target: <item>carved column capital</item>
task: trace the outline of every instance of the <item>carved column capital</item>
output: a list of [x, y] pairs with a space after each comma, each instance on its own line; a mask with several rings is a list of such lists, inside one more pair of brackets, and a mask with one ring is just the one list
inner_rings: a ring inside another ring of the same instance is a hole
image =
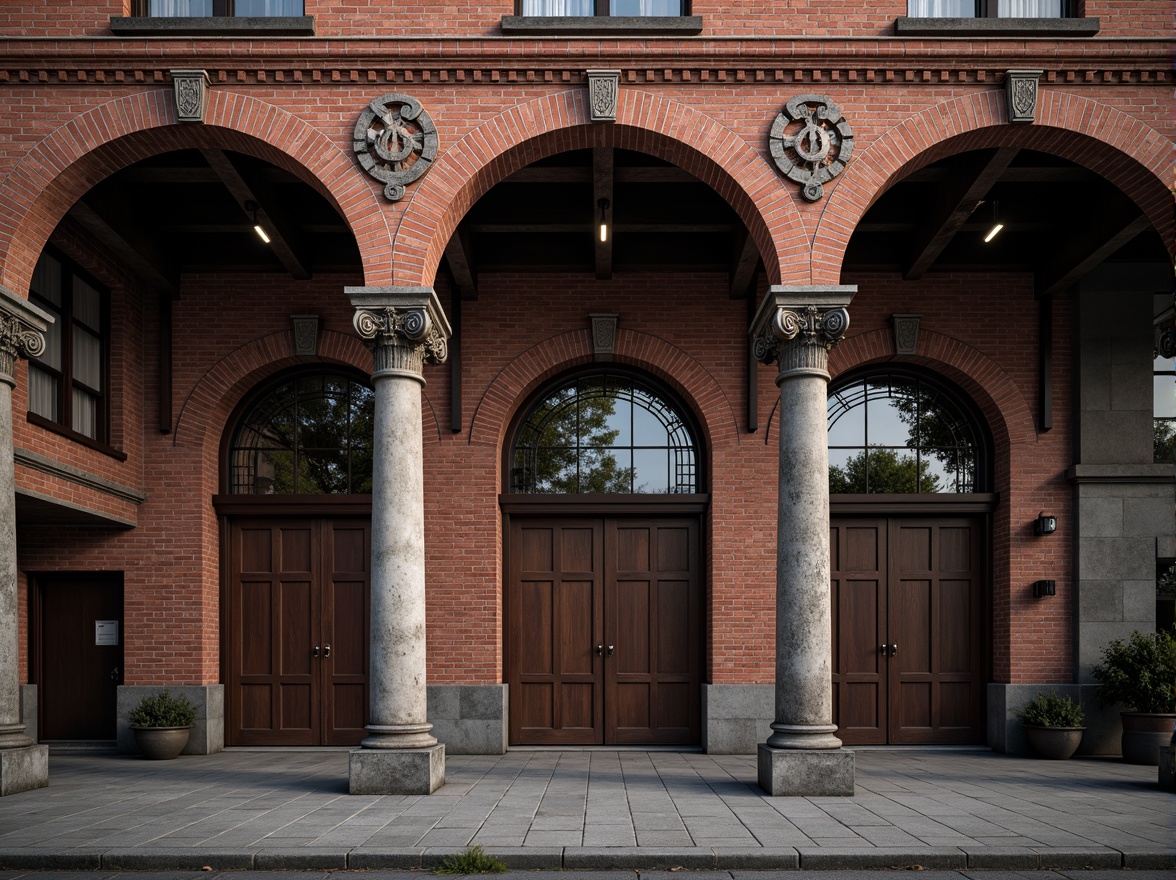
[[816, 375], [828, 379], [828, 353], [837, 342], [844, 337], [849, 325], [849, 316], [846, 308], [856, 291], [856, 286], [820, 287], [816, 286], [778, 287], [770, 289], [750, 328], [756, 358], [763, 363], [779, 363], [778, 383], [790, 375]]
[[452, 332], [434, 291], [429, 288], [389, 288], [346, 288], [347, 293], [356, 309], [352, 325], [373, 351], [375, 360], [374, 378], [389, 376], [405, 376], [424, 383], [423, 364], [444, 363], [448, 355], [447, 341]]
[[44, 332], [53, 321], [53, 317], [4, 287], [0, 287], [0, 380], [13, 386], [16, 358], [21, 357], [39, 357], [45, 350]]

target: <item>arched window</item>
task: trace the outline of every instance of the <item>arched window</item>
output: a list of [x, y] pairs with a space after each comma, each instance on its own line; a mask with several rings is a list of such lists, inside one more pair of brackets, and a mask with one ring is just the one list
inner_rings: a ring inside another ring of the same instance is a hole
[[372, 389], [352, 376], [336, 370], [298, 374], [271, 387], [248, 408], [234, 432], [229, 450], [229, 490], [231, 494], [262, 495], [371, 494], [374, 401]]
[[517, 429], [509, 462], [510, 492], [528, 494], [578, 494], [601, 493], [638, 494], [691, 494], [699, 491], [698, 455], [695, 434], [682, 410], [667, 394], [626, 373], [600, 371], [566, 380], [540, 394]]
[[828, 421], [831, 494], [972, 493], [987, 491], [988, 480], [984, 433], [970, 407], [944, 384], [919, 374], [891, 369], [852, 378], [833, 388], [828, 397]]

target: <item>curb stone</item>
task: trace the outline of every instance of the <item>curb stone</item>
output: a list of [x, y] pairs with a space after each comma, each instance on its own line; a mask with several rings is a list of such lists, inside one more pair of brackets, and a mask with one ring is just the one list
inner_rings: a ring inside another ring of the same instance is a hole
[[104, 869], [127, 870], [200, 870], [206, 865], [215, 870], [226, 870], [230, 869], [249, 870], [254, 868], [254, 850], [219, 851], [196, 850], [191, 848], [150, 850], [121, 848], [108, 850], [102, 854], [101, 862]]
[[800, 868], [804, 870], [838, 870], [904, 868], [915, 866], [925, 869], [963, 870], [967, 868], [967, 858], [965, 853], [959, 849], [930, 847], [921, 849], [876, 847], [866, 848], [823, 848], [799, 847]]
[[690, 869], [712, 869], [715, 865], [715, 855], [711, 849], [702, 847], [676, 848], [632, 847], [567, 847], [563, 853], [563, 869], [587, 868], [592, 869], [665, 869], [679, 867]]

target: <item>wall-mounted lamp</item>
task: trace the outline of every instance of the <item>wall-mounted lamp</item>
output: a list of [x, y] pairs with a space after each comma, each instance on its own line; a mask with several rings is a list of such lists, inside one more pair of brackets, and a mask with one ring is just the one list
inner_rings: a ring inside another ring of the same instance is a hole
[[1041, 512], [1034, 522], [1034, 534], [1038, 536], [1053, 534], [1057, 528], [1057, 518], [1053, 516]]
[[253, 223], [254, 230], [264, 243], [268, 244], [272, 241], [263, 227], [258, 223], [257, 214], [260, 207], [256, 201], [252, 200], [247, 200], [244, 204], [245, 211], [250, 212]]
[[1033, 584], [1035, 598], [1040, 598], [1056, 595], [1056, 582], [1053, 580], [1038, 580]]
[[605, 198], [598, 199], [598, 206], [600, 210], [599, 231], [599, 238], [602, 243], [606, 242], [608, 234], [606, 212], [610, 205], [609, 199]]
[[985, 244], [991, 242], [1004, 227], [1003, 223], [999, 222], [998, 217], [998, 201], [992, 201], [993, 209], [992, 213], [993, 217], [993, 224], [984, 239]]

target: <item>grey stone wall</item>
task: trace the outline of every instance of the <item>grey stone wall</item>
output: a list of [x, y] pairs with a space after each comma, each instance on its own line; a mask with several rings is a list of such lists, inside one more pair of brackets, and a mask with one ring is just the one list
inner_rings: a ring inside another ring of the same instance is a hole
[[505, 754], [508, 743], [508, 684], [492, 685], [431, 685], [427, 686], [428, 719], [433, 725], [432, 734], [445, 746], [446, 754]]
[[[183, 755], [206, 755], [221, 751], [224, 747], [224, 686], [220, 684], [202, 686], [168, 686], [173, 696], [185, 696], [197, 710], [196, 721]], [[159, 686], [118, 686], [117, 691], [117, 749], [123, 753], [135, 753], [137, 749], [129, 720], [130, 714], [143, 697], [164, 690]]]
[[775, 703], [774, 685], [748, 685], [702, 684], [702, 747], [709, 754], [756, 754], [759, 744], [765, 742], [771, 733], [770, 724], [774, 721]]
[[21, 684], [20, 689], [20, 720], [25, 726], [25, 733], [35, 742], [39, 742], [38, 709], [38, 695], [37, 684]]

